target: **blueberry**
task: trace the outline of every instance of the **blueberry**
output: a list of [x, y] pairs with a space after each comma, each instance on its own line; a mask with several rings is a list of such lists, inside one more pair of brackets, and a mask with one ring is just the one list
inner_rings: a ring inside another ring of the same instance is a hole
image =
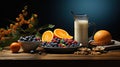
[[53, 44], [57, 46], [58, 43], [55, 43]]
[[58, 43], [51, 42], [50, 43], [51, 46], [54, 46]]
[[31, 35], [31, 38], [35, 38], [35, 35]]
[[36, 52], [34, 50], [30, 50], [31, 55], [32, 54]]
[[23, 39], [24, 37], [21, 36], [19, 39]]
[[29, 41], [26, 39], [24, 39], [24, 41]]
[[71, 44], [70, 47], [75, 47], [75, 45], [73, 44]]
[[70, 43], [68, 42], [63, 43], [67, 45]]
[[28, 39], [28, 41], [32, 41], [34, 39]]
[[18, 40], [23, 41], [25, 40], [22, 38]]
[[42, 42], [42, 44], [40, 45], [44, 46], [48, 43], [46, 42]]
[[24, 37], [27, 38], [29, 38], [29, 36]]
[[57, 38], [57, 37], [53, 39], [55, 40], [59, 39]]
[[36, 40], [34, 39], [30, 40], [33, 42], [36, 42]]
[[69, 46], [71, 45], [66, 45], [67, 48], [71, 47]]
[[58, 46], [57, 43], [53, 43], [53, 47], [57, 46], [56, 47]]
[[58, 41], [54, 39], [51, 41], [55, 43]]
[[56, 45], [54, 46], [53, 47], [57, 48], [55, 47], [59, 47]]
[[41, 55], [43, 53], [40, 51], [37, 53]]
[[51, 45], [55, 43], [54, 42], [50, 42]]
[[60, 43], [60, 39], [57, 39], [57, 43]]
[[47, 44], [46, 47], [53, 47], [49, 44]]

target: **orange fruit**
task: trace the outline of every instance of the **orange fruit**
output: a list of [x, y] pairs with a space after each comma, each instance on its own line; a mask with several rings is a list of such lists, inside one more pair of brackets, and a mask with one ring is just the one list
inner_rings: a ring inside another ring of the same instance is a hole
[[69, 35], [67, 31], [66, 31], [62, 29], [58, 28], [54, 30], [54, 35], [60, 38], [68, 39], [72, 39], [74, 37], [70, 35]]
[[112, 38], [112, 37], [109, 31], [105, 30], [100, 30], [96, 32], [94, 36], [94, 41], [99, 43], [106, 44], [111, 42]]
[[16, 53], [20, 50], [21, 44], [17, 42], [14, 42], [10, 44], [10, 50], [14, 53]]
[[45, 31], [42, 35], [42, 41], [51, 42], [53, 38], [54, 35], [52, 31], [48, 30], [49, 31]]

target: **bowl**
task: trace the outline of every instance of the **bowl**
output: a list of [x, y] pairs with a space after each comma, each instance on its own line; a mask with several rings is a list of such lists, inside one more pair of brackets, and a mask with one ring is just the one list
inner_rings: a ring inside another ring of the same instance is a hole
[[30, 41], [17, 41], [21, 43], [21, 46], [23, 50], [23, 52], [27, 52], [27, 53], [31, 51], [32, 50], [36, 50], [36, 49], [40, 44], [40, 42], [38, 41], [34, 42]]

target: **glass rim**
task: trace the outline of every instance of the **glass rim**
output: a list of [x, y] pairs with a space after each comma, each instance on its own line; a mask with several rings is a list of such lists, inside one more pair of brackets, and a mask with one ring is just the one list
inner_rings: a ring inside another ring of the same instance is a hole
[[86, 14], [76, 14], [73, 16], [89, 16]]

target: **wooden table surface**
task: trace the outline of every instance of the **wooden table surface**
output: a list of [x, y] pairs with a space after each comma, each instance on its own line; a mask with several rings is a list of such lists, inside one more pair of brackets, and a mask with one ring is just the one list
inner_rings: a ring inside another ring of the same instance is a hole
[[6, 50], [4, 50], [0, 51], [0, 60], [120, 60], [120, 49], [116, 50], [113, 50], [109, 51], [106, 53], [99, 55], [83, 55], [69, 54], [57, 54], [43, 53], [41, 55], [37, 53], [33, 54], [28, 53], [24, 53], [22, 49], [18, 52], [20, 53], [13, 53], [8, 49]]
[[4, 50], [0, 52], [0, 60], [120, 60], [120, 50], [116, 50], [110, 51], [106, 53], [99, 55], [82, 55], [68, 54], [54, 54], [42, 53], [41, 55], [36, 53], [34, 54], [27, 53], [21, 52], [17, 53], [13, 53], [9, 50]]

